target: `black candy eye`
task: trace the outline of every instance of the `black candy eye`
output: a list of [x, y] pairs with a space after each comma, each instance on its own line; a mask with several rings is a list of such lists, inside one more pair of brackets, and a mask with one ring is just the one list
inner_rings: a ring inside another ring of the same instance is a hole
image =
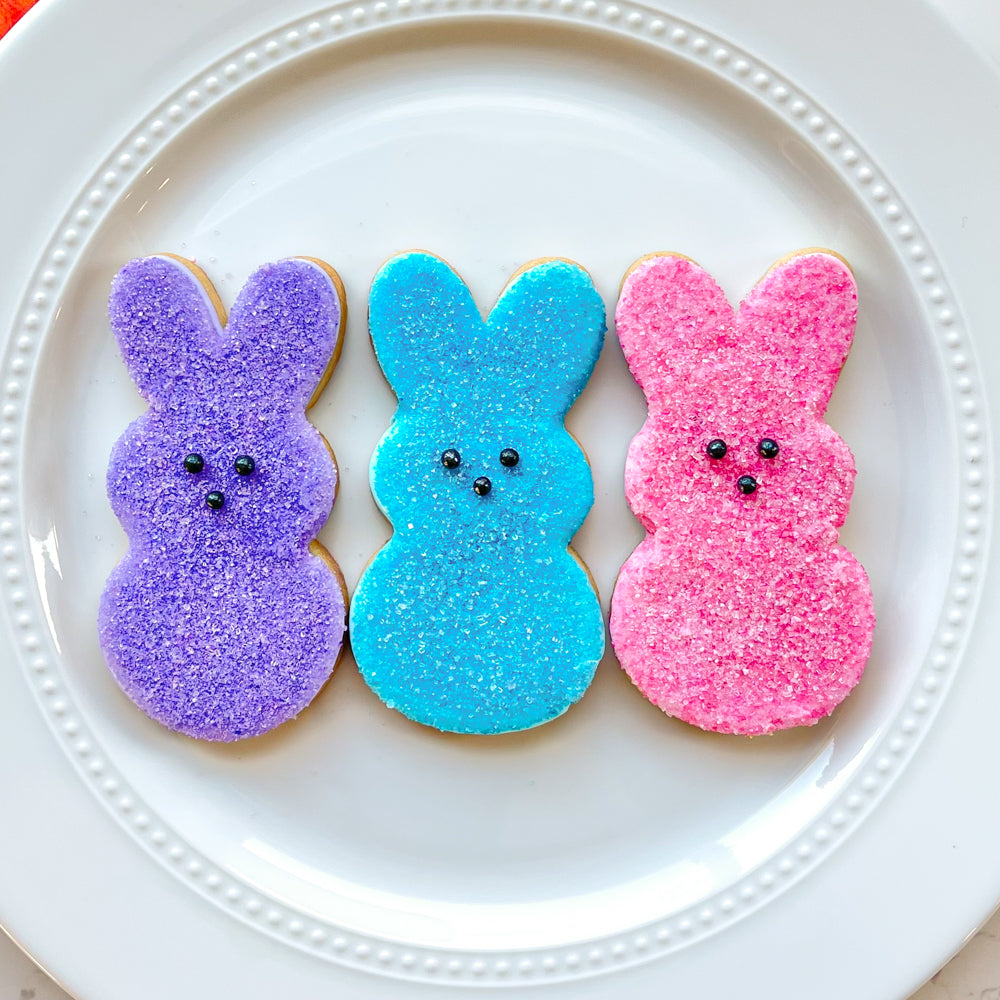
[[726, 443], [720, 439], [714, 439], [706, 446], [706, 451], [709, 457], [717, 460], [725, 457], [728, 450]]
[[514, 448], [506, 448], [501, 451], [499, 458], [501, 464], [508, 468], [515, 467], [519, 462], [519, 454]]
[[441, 463], [445, 468], [454, 469], [458, 467], [461, 463], [461, 457], [459, 452], [455, 449], [449, 448], [442, 453], [441, 458]]
[[772, 439], [768, 438], [763, 438], [758, 445], [758, 452], [760, 456], [766, 459], [773, 459], [778, 455], [779, 451], [778, 443]]
[[249, 476], [255, 471], [255, 462], [252, 457], [245, 455], [241, 455], [236, 458], [234, 464], [235, 471], [242, 476]]
[[206, 502], [209, 507], [216, 510], [220, 509], [223, 506], [225, 499], [224, 493], [220, 491], [210, 491], [206, 497]]
[[183, 463], [185, 469], [188, 473], [195, 474], [200, 473], [204, 468], [204, 459], [199, 453], [189, 453], [184, 459]]
[[480, 496], [485, 496], [491, 491], [492, 485], [491, 480], [487, 477], [479, 477], [474, 481], [473, 488], [476, 494]]

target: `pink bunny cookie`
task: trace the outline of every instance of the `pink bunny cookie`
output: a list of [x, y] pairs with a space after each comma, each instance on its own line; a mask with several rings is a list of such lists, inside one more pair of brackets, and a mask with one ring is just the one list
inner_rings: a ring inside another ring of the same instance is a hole
[[869, 654], [875, 622], [869, 583], [862, 567], [837, 540], [848, 509], [856, 470], [849, 448], [822, 419], [851, 343], [856, 319], [856, 285], [847, 263], [828, 250], [803, 250], [779, 260], [734, 311], [713, 279], [693, 261], [677, 255], [655, 255], [640, 259], [625, 276], [616, 313], [618, 335], [630, 367], [649, 404], [648, 419], [630, 445], [625, 472], [626, 496], [648, 534], [622, 567], [612, 599], [610, 627], [614, 648], [626, 672], [646, 697], [670, 715], [710, 731], [752, 735], [815, 722], [832, 711], [857, 684]]

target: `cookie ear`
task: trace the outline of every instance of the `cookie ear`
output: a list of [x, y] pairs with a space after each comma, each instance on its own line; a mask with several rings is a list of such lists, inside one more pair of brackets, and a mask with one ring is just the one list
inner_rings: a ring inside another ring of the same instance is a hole
[[344, 314], [342, 285], [335, 271], [320, 261], [303, 258], [291, 258], [263, 266], [253, 273], [239, 293], [231, 311], [228, 328], [232, 368], [228, 374], [232, 394], [237, 397], [246, 396], [254, 405], [294, 410], [305, 408], [325, 378], [339, 347]]
[[734, 312], [721, 289], [712, 277], [694, 261], [679, 255], [654, 255], [641, 258], [629, 269], [623, 281], [615, 316], [617, 334], [632, 373], [641, 388], [651, 391], [657, 377], [677, 367], [714, 359], [734, 347]]
[[165, 255], [136, 259], [125, 265], [113, 279], [109, 302], [110, 321], [128, 371], [145, 398], [163, 400], [197, 380], [201, 360], [221, 350], [224, 311], [205, 274], [190, 262]]
[[394, 256], [382, 266], [373, 279], [369, 301], [369, 328], [377, 357], [385, 376], [399, 398], [415, 404], [428, 395], [437, 393], [453, 379], [454, 370], [477, 363], [482, 344], [483, 328], [481, 316], [465, 283], [445, 261], [427, 252], [413, 251]]
[[742, 326], [757, 347], [785, 377], [795, 396], [801, 401], [817, 406], [821, 412], [825, 410], [851, 345], [856, 321], [857, 289], [853, 275], [847, 263], [831, 252], [819, 250], [799, 252], [776, 263], [747, 296], [740, 308]]
[[497, 383], [490, 390], [512, 410], [538, 407], [563, 415], [583, 389], [600, 353], [606, 328], [605, 307], [588, 273], [574, 262], [552, 258], [527, 265], [515, 276], [499, 298], [489, 317], [490, 352], [483, 366]]

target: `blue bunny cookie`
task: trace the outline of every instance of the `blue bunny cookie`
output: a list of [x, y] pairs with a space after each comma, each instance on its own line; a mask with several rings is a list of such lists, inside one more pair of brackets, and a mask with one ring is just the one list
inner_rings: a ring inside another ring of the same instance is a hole
[[514, 276], [484, 323], [465, 283], [443, 260], [424, 252], [409, 252], [390, 259], [374, 277], [370, 298], [370, 331], [378, 360], [399, 401], [395, 419], [373, 454], [369, 475], [374, 498], [393, 525], [394, 535], [366, 569], [352, 600], [350, 632], [353, 651], [365, 680], [385, 703], [415, 721], [452, 733], [493, 734], [523, 730], [551, 721], [579, 699], [589, 685], [604, 650], [605, 630], [597, 596], [587, 570], [568, 546], [593, 503], [593, 482], [585, 456], [564, 426], [564, 416], [592, 374], [606, 331], [604, 306], [585, 270], [559, 258], [532, 262]]

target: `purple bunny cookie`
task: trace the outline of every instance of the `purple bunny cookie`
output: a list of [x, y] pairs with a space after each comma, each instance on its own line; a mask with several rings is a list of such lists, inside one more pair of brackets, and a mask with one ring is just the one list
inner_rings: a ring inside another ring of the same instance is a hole
[[131, 261], [113, 279], [109, 317], [127, 368], [150, 408], [115, 442], [106, 483], [112, 508], [128, 535], [130, 548], [109, 578], [99, 608], [99, 636], [107, 663], [124, 692], [150, 717], [173, 730], [200, 739], [228, 741], [259, 735], [296, 716], [315, 696], [332, 673], [342, 649], [347, 598], [339, 568], [314, 538], [332, 511], [338, 475], [331, 449], [304, 414], [327, 380], [339, 353], [344, 314], [342, 286], [334, 270], [317, 260], [291, 259], [261, 267], [239, 293], [227, 325], [221, 302], [205, 275], [186, 260], [165, 255]]

